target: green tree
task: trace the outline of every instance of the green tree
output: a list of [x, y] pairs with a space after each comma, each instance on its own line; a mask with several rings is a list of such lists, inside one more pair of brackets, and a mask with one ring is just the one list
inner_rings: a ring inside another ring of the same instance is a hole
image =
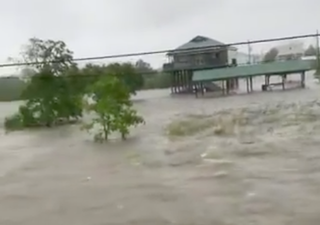
[[135, 67], [138, 73], [142, 74], [151, 73], [155, 72], [155, 71], [151, 66], [150, 64], [146, 62], [141, 59], [140, 58], [137, 62], [136, 60]]
[[92, 98], [93, 102], [87, 102], [87, 109], [92, 112], [94, 112], [97, 117], [93, 119], [91, 123], [86, 125], [85, 128], [90, 131], [90, 130], [95, 130], [95, 137], [94, 135], [96, 141], [108, 140], [111, 133], [116, 132], [120, 132], [122, 139], [126, 139], [126, 138], [129, 133], [129, 129], [131, 126], [135, 126], [144, 122], [143, 118], [137, 114], [137, 111], [132, 108], [132, 103], [130, 100], [130, 90], [126, 84], [120, 79], [118, 74], [110, 73], [104, 75], [88, 89], [88, 95]]
[[316, 56], [317, 55], [317, 51], [315, 47], [313, 45], [309, 45], [307, 49], [305, 50], [304, 55], [307, 56]]
[[[58, 75], [63, 72], [71, 66], [76, 65], [73, 61], [73, 52], [67, 48], [65, 42], [61, 41], [48, 40], [44, 40], [37, 38], [30, 38], [28, 44], [24, 46], [23, 50], [21, 53], [21, 59], [16, 61], [21, 61], [25, 63], [31, 63], [30, 69], [37, 71], [47, 68], [54, 75]], [[32, 64], [36, 62], [38, 64]]]
[[277, 48], [272, 48], [264, 55], [263, 62], [268, 63], [266, 62], [271, 62], [275, 61], [278, 54], [279, 53]]
[[83, 68], [80, 69], [80, 78], [78, 82], [80, 86], [79, 88], [82, 90], [86, 91], [86, 88], [92, 85], [97, 81], [98, 81], [101, 76], [105, 73], [105, 66], [103, 65], [96, 65], [89, 63], [90, 64], [86, 64]]
[[23, 62], [30, 63], [36, 62], [37, 64], [30, 65], [35, 73], [27, 78], [27, 85], [22, 94], [23, 98], [27, 100], [25, 105], [21, 106], [18, 113], [20, 116], [15, 116], [14, 118], [21, 118], [21, 127], [36, 126], [42, 125], [51, 126], [62, 121], [66, 122], [72, 119], [79, 119], [82, 115], [82, 93], [78, 90], [74, 84], [74, 75], [77, 75], [78, 71], [75, 64], [73, 62], [73, 53], [67, 48], [65, 43], [61, 41], [45, 40], [34, 38], [32, 38], [21, 54]]
[[126, 85], [129, 90], [131, 94], [135, 94], [137, 90], [142, 89], [144, 80], [142, 76], [135, 68], [131, 63], [112, 63], [107, 65], [99, 65], [87, 64], [81, 69], [79, 74], [82, 79], [83, 87], [91, 85], [101, 78], [101, 76], [108, 76], [111, 74], [116, 74], [117, 78], [118, 78]]
[[104, 66], [105, 74], [110, 75], [108, 74], [113, 74], [117, 76], [127, 87], [129, 91], [131, 94], [135, 94], [137, 90], [141, 89], [143, 86], [143, 82], [144, 82], [142, 74], [139, 73], [134, 66], [130, 63], [114, 63], [110, 64], [106, 65], [108, 66]]

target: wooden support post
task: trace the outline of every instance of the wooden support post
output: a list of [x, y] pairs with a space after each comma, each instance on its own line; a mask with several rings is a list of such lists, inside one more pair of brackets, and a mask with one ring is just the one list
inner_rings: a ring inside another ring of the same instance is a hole
[[[189, 89], [189, 83], [191, 83], [193, 82], [189, 80], [189, 72], [187, 69], [185, 72], [185, 88], [187, 92], [191, 92], [193, 91]], [[196, 86], [196, 82], [194, 85]]]
[[246, 77], [246, 81], [247, 93], [251, 92], [249, 90], [249, 81], [248, 77]]
[[187, 72], [188, 76], [187, 74], [188, 80], [188, 88], [191, 92], [193, 89], [193, 82], [192, 84], [193, 71], [192, 70], [188, 70], [188, 74]]
[[253, 79], [251, 75], [249, 79], [250, 79], [250, 90], [252, 93], [253, 89]]
[[221, 82], [222, 91], [222, 95], [225, 95], [225, 82], [223, 79]]
[[301, 87], [304, 88], [305, 88], [305, 72], [304, 70], [301, 74]]
[[178, 93], [180, 93], [181, 89], [181, 70], [179, 70], [177, 77], [178, 77], [177, 81], [177, 85]]
[[182, 71], [181, 74], [181, 90], [183, 93], [184, 89], [184, 81], [185, 83], [184, 79], [185, 71]]
[[282, 74], [284, 75], [281, 75], [282, 79], [282, 89], [285, 90], [285, 87], [286, 75]]
[[177, 92], [180, 93], [181, 91], [181, 71], [178, 72], [177, 87]]
[[189, 83], [188, 80], [188, 71], [185, 71], [185, 76], [184, 74], [185, 80], [184, 78], [185, 81], [184, 86], [185, 90], [189, 93], [190, 91], [192, 94], [192, 90], [189, 90], [188, 83]]
[[195, 88], [194, 93], [195, 91], [195, 97], [198, 98], [198, 93], [199, 83], [197, 83], [199, 82], [195, 83]]
[[[193, 82], [190, 80], [189, 79], [189, 71], [187, 70], [185, 74], [185, 88], [187, 91], [188, 92], [192, 92], [192, 90], [190, 90], [189, 86], [191, 85], [189, 84]], [[195, 83], [194, 85], [196, 86], [198, 84]]]
[[180, 71], [177, 71], [176, 76], [176, 94], [179, 93], [179, 79]]
[[204, 87], [203, 82], [200, 83], [201, 95], [204, 96]]
[[180, 88], [182, 93], [184, 90], [184, 75], [185, 71], [181, 71], [181, 78], [180, 85], [181, 87]]
[[184, 89], [188, 94], [190, 91], [188, 88], [188, 71], [185, 71], [184, 74], [184, 83], [183, 87], [184, 85]]
[[177, 85], [178, 81], [177, 83], [178, 78], [178, 74], [177, 70], [174, 74], [174, 91], [175, 95], [177, 92]]
[[265, 75], [265, 84], [267, 87], [270, 83], [270, 75]]
[[180, 76], [180, 92], [183, 92], [183, 79], [184, 71], [181, 71]]
[[173, 94], [174, 90], [173, 85], [174, 87], [174, 74], [172, 71], [170, 74], [171, 85], [170, 83], [171, 94]]
[[229, 79], [226, 81], [226, 94], [229, 95], [229, 92], [232, 85], [231, 81], [233, 80]]
[[267, 75], [265, 75], [265, 85], [267, 85]]
[[175, 72], [173, 72], [172, 75], [172, 92], [174, 95], [175, 91]]

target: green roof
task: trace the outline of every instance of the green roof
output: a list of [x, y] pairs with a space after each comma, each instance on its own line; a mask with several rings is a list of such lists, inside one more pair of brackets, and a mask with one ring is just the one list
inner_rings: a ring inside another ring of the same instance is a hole
[[241, 77], [256, 76], [270, 74], [270, 75], [275, 74], [292, 73], [296, 72], [312, 70], [313, 66], [314, 60], [292, 60], [288, 61], [282, 61], [274, 62], [252, 65], [239, 66], [235, 67], [230, 67], [218, 69], [214, 69], [198, 71], [194, 71], [192, 81], [207, 81], [220, 80], [237, 77]]

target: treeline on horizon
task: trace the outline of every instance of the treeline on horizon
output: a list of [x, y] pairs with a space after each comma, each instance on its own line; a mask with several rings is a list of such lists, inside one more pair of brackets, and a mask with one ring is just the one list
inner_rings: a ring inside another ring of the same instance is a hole
[[[25, 78], [31, 77], [32, 75], [36, 73], [33, 69], [29, 68], [23, 68], [18, 76], [14, 76], [0, 77], [0, 101], [14, 101], [23, 100], [22, 93], [26, 86]], [[140, 59], [134, 64], [131, 65], [136, 69], [137, 73], [141, 74], [142, 80], [142, 84], [139, 90], [157, 89], [170, 88], [170, 76], [167, 74], [152, 68], [150, 64]], [[86, 79], [84, 76], [77, 79]], [[104, 66], [94, 65], [96, 67], [102, 67]]]

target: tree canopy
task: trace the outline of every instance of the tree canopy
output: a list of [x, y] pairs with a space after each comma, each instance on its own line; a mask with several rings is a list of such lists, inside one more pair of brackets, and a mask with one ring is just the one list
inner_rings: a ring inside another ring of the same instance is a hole
[[267, 63], [265, 62], [271, 62], [275, 61], [277, 56], [279, 52], [277, 48], [272, 48], [264, 55], [263, 62]]
[[[143, 78], [132, 63], [114, 63], [107, 65], [98, 65], [88, 64], [83, 68], [79, 68], [73, 59], [73, 52], [69, 50], [63, 41], [43, 40], [36, 38], [32, 38], [21, 53], [20, 61], [31, 64], [22, 71], [25, 79], [25, 87], [22, 93], [22, 98], [26, 100], [20, 107], [18, 112], [5, 120], [5, 125], [8, 130], [25, 128], [35, 126], [45, 126], [50, 127], [62, 124], [79, 121], [83, 114], [83, 110], [89, 106], [89, 111], [93, 111], [97, 117], [89, 124], [100, 124], [103, 132], [98, 131], [95, 137], [100, 136], [104, 139], [108, 139], [110, 133], [116, 131], [120, 132], [123, 139], [125, 139], [129, 133], [129, 127], [137, 125], [144, 122], [143, 118], [137, 114], [137, 111], [132, 108], [131, 94], [135, 94], [137, 90], [142, 88], [143, 84]], [[85, 101], [88, 96], [95, 101], [92, 104]]]
[[305, 50], [304, 55], [307, 56], [316, 56], [317, 55], [317, 51], [315, 47], [313, 45], [309, 45], [307, 49]]

